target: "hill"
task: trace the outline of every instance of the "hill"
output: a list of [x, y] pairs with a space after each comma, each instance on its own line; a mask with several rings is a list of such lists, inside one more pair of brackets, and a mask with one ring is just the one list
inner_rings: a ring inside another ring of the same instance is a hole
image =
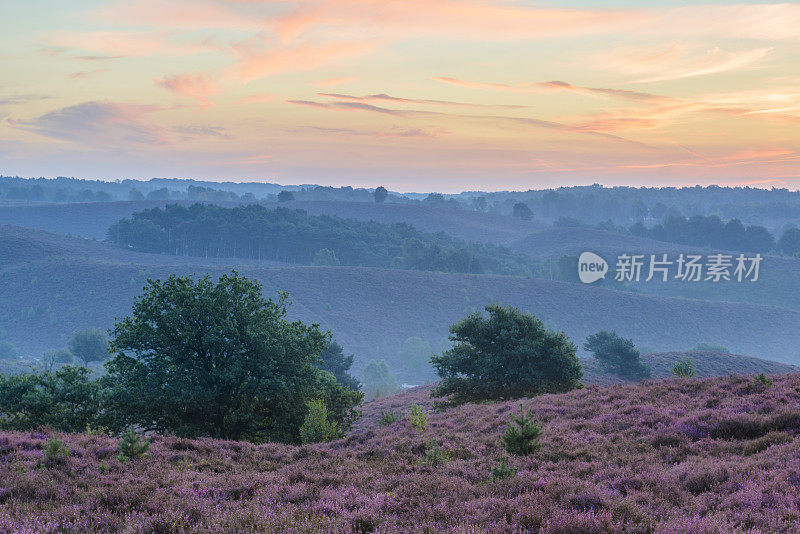
[[[148, 277], [165, 278], [172, 274], [220, 274], [234, 268], [262, 283], [268, 296], [280, 290], [288, 290], [294, 303], [290, 316], [330, 328], [345, 350], [356, 355], [355, 374], [373, 358], [384, 358], [398, 371], [396, 356], [406, 338], [420, 336], [438, 351], [448, 346], [448, 326], [491, 302], [514, 305], [547, 321], [548, 325], [563, 330], [579, 346], [588, 335], [605, 328], [659, 351], [685, 350], [701, 342], [722, 343], [735, 353], [799, 364], [800, 313], [775, 307], [669, 298], [616, 291], [578, 284], [507, 276], [465, 275], [369, 268], [295, 266], [254, 261], [215, 260], [129, 252], [106, 244], [4, 226], [0, 234], [16, 243], [18, 251], [0, 267], [0, 325], [21, 354], [37, 358], [43, 351], [62, 347], [74, 330], [87, 327], [110, 328], [115, 317], [126, 316]], [[58, 255], [31, 256], [28, 250], [39, 251], [44, 247], [58, 249]]]
[[[800, 367], [747, 356], [709, 351], [689, 351], [642, 354], [641, 361], [650, 367], [653, 379], [671, 378], [673, 368], [680, 359], [691, 359], [696, 377], [700, 378], [738, 374], [756, 374], [760, 373], [775, 374], [794, 372], [800, 371]], [[607, 385], [626, 382], [620, 378], [604, 373], [594, 358], [587, 358], [580, 360], [583, 366], [585, 382]]]
[[[0, 531], [117, 532], [170, 532], [182, 530], [209, 532], [471, 532], [606, 533], [629, 532], [698, 533], [797, 532], [800, 526], [797, 504], [800, 500], [800, 374], [773, 376], [774, 385], [768, 388], [754, 386], [750, 377], [738, 376], [704, 380], [677, 380], [611, 387], [592, 386], [561, 395], [547, 395], [518, 403], [543, 425], [540, 451], [530, 456], [508, 458], [508, 465], [519, 470], [513, 477], [490, 481], [491, 468], [507, 455], [498, 443], [510, 414], [518, 412], [517, 401], [466, 405], [430, 415], [424, 437], [417, 434], [404, 418], [388, 426], [379, 426], [376, 405], [365, 405], [364, 418], [372, 423], [341, 440], [303, 447], [153, 436], [148, 458], [120, 462], [114, 457], [118, 440], [99, 435], [3, 432], [0, 441]], [[59, 462], [44, 463], [43, 449], [50, 438], [63, 439], [71, 453]], [[449, 454], [449, 462], [424, 463], [432, 439]], [[401, 414], [424, 392], [416, 391], [402, 395]]]
[[[665, 283], [658, 280], [645, 282], [650, 254], [668, 254], [668, 260], [675, 261], [680, 254], [695, 254], [704, 255], [722, 253], [735, 255], [739, 252], [706, 249], [588, 228], [572, 227], [556, 227], [532, 234], [507, 245], [512, 250], [526, 255], [542, 263], [546, 275], [549, 267], [554, 277], [577, 282], [577, 267], [564, 274], [558, 272], [558, 259], [563, 256], [576, 257], [586, 250], [596, 253], [608, 261], [613, 276], [616, 259], [621, 253], [646, 255], [641, 282], [614, 283], [611, 276], [597, 283], [610, 288], [664, 296], [720, 301], [754, 303], [800, 310], [800, 284], [796, 283], [800, 275], [800, 258], [779, 257], [772, 255], [763, 255], [758, 282], [739, 283], [735, 281], [689, 283], [673, 279]], [[677, 268], [673, 266], [672, 271], [673, 277]]]
[[670, 254], [689, 253], [701, 250], [697, 248], [607, 231], [580, 227], [552, 227], [545, 230], [533, 233], [523, 238], [508, 243], [507, 246], [513, 250], [535, 258], [559, 257], [563, 255], [579, 256], [585, 250], [608, 255], [608, 260], [622, 253]]
[[[385, 223], [406, 222], [425, 232], [444, 232], [452, 236], [469, 242], [502, 243], [520, 238], [543, 228], [541, 224], [508, 216], [472, 211], [408, 204], [329, 201], [294, 201], [279, 204], [286, 207], [305, 210], [311, 215], [334, 215], [340, 217]], [[109, 227], [121, 219], [129, 217], [135, 212], [171, 204], [189, 206], [196, 201], [141, 200], [143, 201], [128, 201], [79, 203], [49, 203], [14, 205], [0, 205], [0, 224], [20, 226], [53, 232], [103, 240]], [[213, 202], [225, 208], [244, 204], [231, 202]], [[274, 207], [278, 204], [266, 203], [266, 207]]]

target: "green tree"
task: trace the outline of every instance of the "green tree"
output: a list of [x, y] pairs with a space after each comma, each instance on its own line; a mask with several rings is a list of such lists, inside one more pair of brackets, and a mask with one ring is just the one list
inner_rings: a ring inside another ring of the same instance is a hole
[[364, 369], [363, 374], [364, 378], [362, 388], [365, 393], [367, 399], [371, 399], [393, 394], [402, 390], [395, 377], [391, 372], [385, 360], [378, 362], [372, 359]]
[[341, 433], [336, 422], [331, 420], [331, 414], [323, 400], [319, 399], [313, 399], [307, 402], [307, 407], [308, 411], [300, 430], [300, 434], [301, 442], [305, 444], [332, 440], [341, 437]]
[[411, 337], [405, 340], [398, 354], [398, 361], [405, 375], [406, 379], [413, 383], [426, 383], [431, 381], [436, 377], [430, 362], [432, 351], [429, 343], [418, 337]]
[[518, 455], [528, 455], [539, 450], [540, 446], [538, 439], [543, 427], [535, 421], [533, 410], [529, 410], [526, 416], [520, 404], [520, 413], [519, 417], [511, 414], [506, 428], [502, 436], [502, 443], [505, 450], [511, 454]]
[[513, 209], [513, 216], [517, 217], [524, 220], [532, 220], [533, 214], [531, 210], [527, 204], [520, 202], [514, 204]]
[[108, 345], [108, 341], [104, 333], [98, 329], [87, 329], [77, 331], [73, 334], [67, 344], [69, 350], [72, 355], [82, 361], [84, 365], [88, 365], [88, 363], [98, 361], [105, 361], [109, 356]]
[[312, 264], [316, 266], [339, 266], [340, 262], [333, 250], [323, 248], [315, 253], [314, 258], [313, 256]]
[[354, 355], [344, 356], [342, 347], [336, 341], [332, 341], [320, 352], [320, 359], [319, 368], [329, 372], [336, 378], [337, 382], [343, 386], [353, 390], [359, 390], [360, 386], [359, 381], [348, 373], [353, 363]]
[[388, 192], [386, 188], [382, 186], [378, 186], [373, 193], [374, 198], [376, 203], [383, 203], [388, 196]]
[[145, 430], [168, 431], [184, 437], [208, 436], [222, 439], [273, 440], [296, 443], [300, 441], [300, 428], [306, 414], [306, 403], [313, 398], [322, 398], [331, 410], [335, 422], [345, 431], [357, 417], [356, 406], [361, 402], [362, 394], [339, 386], [333, 375], [317, 369], [318, 355], [329, 344], [330, 334], [320, 330], [319, 326], [287, 321], [286, 316], [290, 304], [287, 294], [281, 293], [277, 301], [264, 298], [260, 284], [234, 273], [221, 276], [215, 284], [208, 276], [198, 279], [172, 275], [166, 281], [148, 280], [144, 293], [135, 300], [131, 316], [117, 321], [113, 331], [112, 350], [117, 354], [107, 363], [108, 407], [113, 416], [107, 427], [122, 428], [133, 425]]
[[285, 190], [283, 190], [278, 193], [277, 198], [279, 202], [286, 202], [295, 200], [294, 194], [292, 192]]
[[778, 241], [777, 248], [783, 254], [791, 256], [800, 256], [800, 229], [796, 228], [788, 228], [782, 235]]
[[0, 360], [10, 360], [18, 358], [17, 352], [14, 346], [9, 342], [4, 340], [0, 340]]
[[432, 357], [431, 361], [442, 380], [431, 394], [438, 397], [450, 396], [450, 402], [455, 403], [482, 400], [519, 398], [551, 392], [564, 392], [580, 386], [582, 368], [576, 356], [576, 349], [563, 333], [548, 331], [540, 320], [515, 308], [490, 305], [485, 308], [489, 315], [487, 319], [477, 311], [450, 328], [450, 338], [455, 344], [451, 349]]
[[89, 371], [83, 367], [66, 366], [53, 373], [49, 372], [8, 376], [0, 375], [0, 429], [21, 430], [30, 430], [43, 425], [63, 432], [79, 432], [84, 430], [87, 425], [94, 425], [101, 412], [102, 393], [98, 381], [92, 379]]
[[631, 339], [624, 339], [614, 332], [601, 331], [588, 337], [584, 345], [584, 349], [592, 353], [598, 361], [605, 372], [611, 373], [627, 379], [636, 380], [649, 377], [651, 373], [649, 368], [640, 361], [640, 353]]

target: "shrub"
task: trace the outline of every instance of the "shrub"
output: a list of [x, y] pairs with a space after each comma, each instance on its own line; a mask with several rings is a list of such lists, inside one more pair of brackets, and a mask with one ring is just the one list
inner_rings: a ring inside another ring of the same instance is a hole
[[767, 388], [773, 385], [772, 379], [768, 378], [762, 371], [758, 376], [754, 377], [752, 384], [755, 386], [760, 387]]
[[582, 370], [574, 345], [568, 341], [565, 335], [547, 330], [540, 320], [515, 308], [490, 305], [485, 308], [489, 315], [488, 319], [475, 312], [450, 328], [450, 338], [455, 344], [451, 349], [431, 358], [432, 363], [442, 380], [431, 394], [436, 397], [450, 396], [449, 402], [456, 403], [484, 400], [512, 399], [551, 392], [564, 392], [580, 386]]
[[380, 417], [380, 426], [388, 426], [393, 424], [399, 419], [399, 415], [394, 413], [393, 411], [383, 411], [382, 409]]
[[601, 331], [588, 337], [583, 347], [588, 351], [592, 352], [604, 370], [624, 378], [636, 380], [649, 377], [651, 373], [649, 368], [641, 362], [639, 352], [631, 339], [625, 339], [613, 332]]
[[144, 457], [149, 450], [150, 442], [139, 435], [133, 428], [129, 428], [121, 437], [118, 446], [118, 451], [117, 460], [122, 461], [130, 459], [138, 459]]
[[672, 370], [673, 375], [680, 378], [689, 378], [695, 376], [695, 372], [692, 360], [687, 358], [683, 358], [676, 363]]
[[516, 476], [520, 468], [514, 467], [509, 467], [507, 463], [507, 459], [503, 458], [498, 466], [491, 466], [491, 475], [489, 481], [494, 482], [498, 480], [512, 478]]
[[0, 417], [0, 429], [17, 430], [31, 430], [41, 426], [45, 426], [63, 432], [82, 432], [89, 424], [95, 424], [101, 412], [101, 387], [99, 381], [91, 378], [90, 372], [86, 368], [80, 367], [65, 366], [53, 373], [48, 372], [7, 376], [0, 375], [0, 414], [11, 414], [6, 417]]
[[449, 451], [445, 448], [441, 446], [437, 440], [430, 440], [426, 446], [425, 458], [420, 462], [424, 465], [430, 467], [436, 467], [447, 464], [450, 460]]
[[335, 421], [330, 421], [330, 413], [325, 403], [322, 399], [313, 399], [307, 403], [308, 412], [300, 429], [301, 443], [313, 443], [332, 440], [340, 436], [338, 426]]
[[45, 465], [49, 467], [55, 465], [61, 464], [69, 457], [70, 451], [69, 447], [60, 440], [54, 438], [50, 438], [47, 443], [44, 450], [44, 459]]
[[502, 436], [502, 442], [505, 450], [511, 454], [518, 455], [529, 455], [539, 450], [541, 446], [538, 440], [543, 427], [535, 421], [532, 409], [528, 411], [527, 416], [523, 411], [520, 404], [520, 416], [511, 415], [507, 427]]
[[428, 413], [426, 409], [415, 403], [410, 406], [409, 412], [406, 415], [412, 427], [420, 435], [424, 435], [427, 425]]

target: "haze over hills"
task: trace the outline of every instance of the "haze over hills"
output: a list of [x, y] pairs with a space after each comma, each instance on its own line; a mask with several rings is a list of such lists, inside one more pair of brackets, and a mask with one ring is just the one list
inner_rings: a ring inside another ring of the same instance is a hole
[[493, 302], [517, 306], [564, 330], [579, 346], [587, 335], [602, 329], [611, 329], [655, 350], [685, 350], [700, 342], [722, 343], [736, 353], [792, 363], [800, 363], [800, 313], [776, 307], [657, 297], [556, 281], [504, 276], [470, 275], [353, 267], [313, 267], [251, 261], [212, 260], [130, 252], [104, 243], [5, 226], [1, 228], [3, 249], [16, 251], [3, 257], [0, 296], [5, 304], [0, 325], [22, 353], [36, 358], [42, 351], [61, 347], [75, 329], [89, 327], [110, 328], [114, 319], [128, 314], [147, 277], [165, 278], [171, 274], [220, 274], [233, 268], [262, 282], [268, 296], [280, 290], [287, 290], [293, 299], [292, 316], [330, 328], [347, 353], [356, 354], [356, 373], [373, 357], [393, 362], [404, 340], [415, 335], [427, 340], [436, 352], [445, 346], [449, 326], [467, 314]]

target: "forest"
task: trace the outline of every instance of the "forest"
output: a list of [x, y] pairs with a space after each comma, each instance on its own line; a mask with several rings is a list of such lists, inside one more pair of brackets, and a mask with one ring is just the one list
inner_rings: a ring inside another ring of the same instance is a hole
[[138, 251], [202, 257], [234, 257], [331, 266], [341, 265], [398, 268], [447, 272], [531, 275], [526, 257], [512, 252], [501, 245], [469, 244], [441, 233], [423, 233], [406, 223], [385, 224], [323, 215], [310, 215], [304, 211], [280, 207], [272, 210], [260, 205], [250, 205], [228, 208], [197, 203], [189, 207], [172, 205], [140, 211], [109, 227], [108, 239], [117, 245]]

